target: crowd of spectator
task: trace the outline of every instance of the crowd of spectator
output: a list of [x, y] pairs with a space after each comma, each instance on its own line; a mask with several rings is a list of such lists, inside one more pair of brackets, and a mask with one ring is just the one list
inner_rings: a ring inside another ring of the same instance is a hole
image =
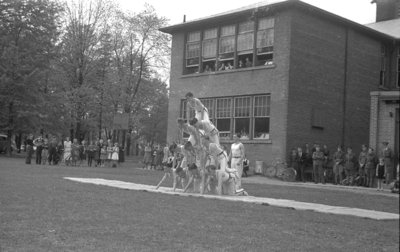
[[355, 153], [353, 149], [349, 146], [344, 150], [340, 144], [332, 154], [326, 145], [320, 145], [316, 143], [311, 147], [307, 144], [303, 147], [293, 148], [291, 152], [288, 165], [296, 170], [297, 175], [296, 180], [305, 182], [307, 173], [311, 170], [312, 180], [315, 183], [326, 183], [328, 180], [334, 184], [362, 186], [367, 187], [375, 187], [375, 179], [377, 179], [378, 190], [382, 190], [381, 182], [384, 181], [388, 185], [393, 179], [393, 153], [389, 146], [389, 142], [383, 142], [380, 150], [376, 151], [371, 147], [364, 145], [361, 146], [359, 153]]
[[109, 166], [116, 167], [119, 162], [123, 161], [122, 148], [120, 148], [118, 143], [112, 143], [111, 138], [106, 141], [102, 139], [98, 139], [95, 141], [89, 141], [85, 140], [79, 141], [75, 137], [71, 142], [69, 137], [65, 137], [64, 142], [56, 136], [47, 135], [43, 136], [41, 135], [35, 138], [31, 133], [24, 142], [27, 153], [25, 163], [30, 165], [34, 153], [35, 155], [35, 161], [38, 165], [42, 164], [57, 165], [62, 163], [68, 166], [81, 166], [86, 162], [88, 167], [95, 166], [102, 166], [100, 167]]

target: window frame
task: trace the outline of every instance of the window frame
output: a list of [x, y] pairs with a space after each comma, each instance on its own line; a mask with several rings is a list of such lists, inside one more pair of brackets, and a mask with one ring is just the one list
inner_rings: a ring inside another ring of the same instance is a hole
[[[270, 141], [271, 121], [270, 113], [271, 109], [271, 96], [270, 92], [265, 94], [259, 94], [235, 96], [198, 98], [206, 106], [209, 111], [209, 119], [218, 128], [218, 120], [229, 120], [229, 131], [221, 131], [219, 128], [220, 136], [221, 140], [232, 140], [233, 136], [236, 132], [236, 119], [249, 119], [249, 129], [248, 136], [241, 137], [241, 140], [248, 141]], [[264, 137], [256, 137], [256, 120], [265, 117], [267, 125], [266, 132], [263, 132]], [[187, 112], [186, 110], [187, 106], [185, 98], [181, 100], [180, 114], [183, 119], [186, 119]], [[218, 111], [218, 101], [223, 101], [224, 99], [229, 105], [225, 107], [224, 111]], [[244, 114], [236, 115], [236, 109], [242, 109], [247, 106], [249, 111]], [[238, 101], [241, 99], [248, 99], [246, 106], [237, 107]], [[256, 104], [257, 99], [265, 96], [265, 102], [262, 103], [262, 106]], [[264, 109], [261, 113], [257, 113], [257, 108]], [[228, 135], [227, 137], [222, 136], [220, 135]], [[194, 117], [194, 110], [192, 110], [193, 115]]]

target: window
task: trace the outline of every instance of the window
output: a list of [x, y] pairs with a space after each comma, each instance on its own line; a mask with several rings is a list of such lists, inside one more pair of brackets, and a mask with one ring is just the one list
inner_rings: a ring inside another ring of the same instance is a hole
[[264, 18], [259, 20], [258, 24], [257, 39], [257, 65], [267, 65], [272, 63], [273, 58], [273, 54], [274, 32], [274, 19], [272, 18]]
[[253, 138], [256, 139], [269, 139], [270, 123], [270, 96], [268, 95], [264, 95], [260, 96], [255, 96], [254, 99], [254, 115], [253, 122], [254, 134]]
[[225, 26], [221, 28], [221, 34], [219, 48], [219, 61], [220, 63], [218, 67], [218, 70], [222, 70], [233, 69], [233, 63], [235, 47], [235, 37], [236, 27], [235, 25], [231, 25], [229, 26]]
[[398, 50], [397, 59], [397, 88], [400, 88], [400, 47], [399, 45], [397, 52]]
[[232, 104], [231, 98], [221, 98], [216, 100], [217, 104], [216, 105], [216, 126], [220, 134], [220, 138], [230, 138], [231, 136], [231, 114], [232, 116], [231, 109], [231, 102]]
[[253, 58], [254, 38], [254, 24], [253, 20], [248, 22], [240, 23], [239, 25], [237, 43], [237, 52], [238, 56], [237, 65], [238, 68], [252, 67]]
[[274, 25], [274, 18], [268, 17], [264, 17], [253, 20], [249, 20], [235, 24], [220, 26], [222, 27], [214, 27], [200, 31], [191, 32], [187, 34], [185, 61], [185, 69], [184, 74], [188, 74], [202, 72], [208, 72], [228, 70], [238, 68], [242, 68], [269, 65], [273, 64]]
[[209, 116], [210, 121], [213, 122], [214, 112], [214, 99], [200, 99], [204, 106], [207, 108]]
[[186, 68], [188, 73], [198, 72], [198, 69], [200, 61], [200, 33], [198, 30], [197, 32], [193, 32], [189, 33], [187, 37], [186, 52]]
[[386, 48], [383, 44], [381, 47], [381, 64], [380, 77], [380, 81], [379, 85], [381, 86], [385, 86], [385, 81], [386, 65]]
[[[206, 106], [209, 112], [210, 121], [212, 121], [219, 131], [221, 139], [232, 139], [233, 133], [241, 133], [241, 140], [264, 140], [270, 138], [270, 104], [271, 98], [269, 94], [262, 94], [264, 95], [245, 96], [214, 98], [204, 98], [200, 99], [204, 106]], [[181, 106], [181, 115], [183, 119], [186, 114], [186, 101], [182, 99]], [[194, 117], [194, 111], [192, 111]]]
[[202, 70], [205, 72], [215, 71], [215, 67], [217, 54], [217, 28], [212, 28], [214, 29], [205, 30], [203, 35], [202, 50]]
[[234, 130], [235, 134], [240, 133], [241, 135], [241, 139], [250, 139], [250, 119], [251, 113], [250, 115], [251, 107], [251, 97], [236, 97], [235, 100], [235, 104], [234, 109], [235, 107], [234, 120]]

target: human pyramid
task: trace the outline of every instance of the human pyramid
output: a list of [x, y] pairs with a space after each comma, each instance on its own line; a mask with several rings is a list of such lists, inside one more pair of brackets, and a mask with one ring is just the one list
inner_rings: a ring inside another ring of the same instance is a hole
[[186, 94], [188, 116], [189, 114], [189, 109], [194, 109], [196, 116], [187, 122], [181, 118], [177, 118], [177, 123], [181, 133], [184, 132], [190, 135], [187, 142], [183, 144], [174, 143], [168, 148], [172, 155], [164, 169], [165, 173], [163, 177], [156, 187], [158, 189], [164, 180], [169, 176], [173, 175], [173, 190], [176, 190], [178, 183], [181, 183], [184, 192], [201, 193], [201, 194], [208, 193], [222, 195], [249, 195], [241, 186], [239, 175], [237, 170], [228, 166], [228, 155], [224, 149], [220, 144], [218, 130], [209, 119], [208, 110], [197, 97], [196, 99], [191, 92]]

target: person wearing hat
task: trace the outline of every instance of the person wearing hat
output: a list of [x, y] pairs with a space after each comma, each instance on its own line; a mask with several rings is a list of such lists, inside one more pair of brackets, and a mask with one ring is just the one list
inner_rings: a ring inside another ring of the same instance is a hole
[[342, 150], [342, 146], [340, 145], [337, 146], [337, 150], [334, 154], [333, 157], [334, 163], [333, 168], [334, 180], [334, 184], [341, 184], [343, 177], [344, 165], [343, 167], [345, 156], [344, 152]]
[[367, 147], [364, 143], [361, 147], [361, 152], [360, 152], [358, 160], [359, 168], [358, 172], [361, 179], [360, 184], [362, 186], [367, 186], [366, 181], [366, 175], [365, 168], [367, 160], [368, 150], [367, 152]]
[[347, 147], [347, 152], [345, 155], [345, 164], [344, 162], [345, 169], [345, 173], [346, 179], [350, 179], [348, 178], [353, 177], [354, 180], [354, 178], [356, 171], [355, 167], [356, 163], [356, 157], [354, 153], [353, 152], [352, 147]]
[[376, 165], [377, 161], [375, 153], [373, 148], [369, 146], [366, 158], [365, 170], [366, 174], [366, 183], [367, 187], [373, 187], [374, 185], [374, 181], [376, 169]]
[[380, 154], [380, 159], [381, 157], [384, 161], [385, 169], [384, 167], [385, 179], [386, 185], [389, 185], [392, 178], [393, 170], [392, 164], [392, 160], [393, 156], [391, 148], [389, 146], [389, 142], [385, 142], [387, 141], [383, 142], [382, 143], [382, 148]]
[[325, 158], [324, 153], [322, 152], [319, 144], [315, 144], [315, 151], [314, 151], [312, 156], [313, 162], [313, 174], [314, 182], [317, 183], [325, 183], [323, 167], [324, 162]]

